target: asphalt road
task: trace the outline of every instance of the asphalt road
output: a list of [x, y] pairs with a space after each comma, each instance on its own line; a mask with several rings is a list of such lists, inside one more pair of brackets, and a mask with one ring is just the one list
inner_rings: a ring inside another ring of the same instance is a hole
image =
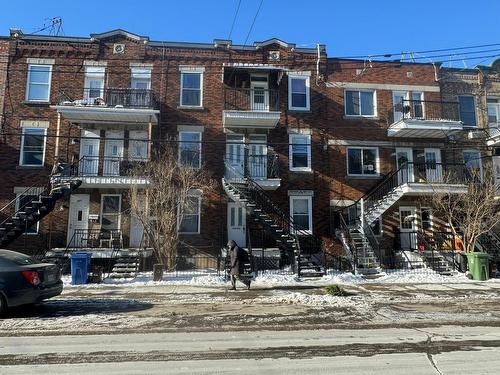
[[52, 373], [77, 375], [82, 374], [264, 374], [452, 374], [460, 373], [487, 374], [500, 374], [500, 330], [490, 327], [476, 327], [445, 326], [440, 327], [416, 329], [320, 330], [218, 332], [192, 332], [109, 335], [10, 337], [0, 338], [0, 374]]

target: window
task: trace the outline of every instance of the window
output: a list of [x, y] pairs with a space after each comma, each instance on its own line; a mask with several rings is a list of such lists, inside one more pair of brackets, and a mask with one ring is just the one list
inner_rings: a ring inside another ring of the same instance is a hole
[[466, 169], [466, 178], [470, 181], [478, 181], [482, 180], [482, 170], [481, 155], [479, 151], [473, 150], [463, 150], [463, 156], [464, 162]]
[[488, 98], [487, 101], [488, 123], [496, 125], [500, 122], [500, 99], [496, 98]]
[[151, 79], [151, 68], [142, 68], [132, 67], [131, 70], [131, 88], [139, 90], [146, 90], [150, 89]]
[[179, 233], [187, 233], [196, 234], [200, 233], [200, 219], [201, 201], [201, 197], [197, 196], [189, 196], [187, 200], [186, 204], [183, 210], [179, 214], [180, 219], [179, 226]]
[[104, 87], [105, 67], [93, 66], [87, 66], [85, 71], [84, 98], [91, 100], [104, 97]]
[[421, 209], [421, 213], [422, 229], [425, 230], [432, 230], [432, 212], [431, 208], [427, 207], [422, 207]]
[[310, 80], [308, 76], [297, 76], [289, 75], [289, 110], [310, 110]]
[[476, 126], [475, 101], [473, 96], [459, 96], [459, 103], [460, 119], [465, 126], [469, 126], [474, 127]]
[[43, 166], [45, 154], [46, 134], [47, 128], [22, 128], [21, 152], [20, 157], [20, 165], [25, 166]]
[[348, 175], [378, 175], [378, 148], [347, 148], [347, 155]]
[[181, 131], [179, 134], [179, 160], [182, 165], [197, 168], [201, 168], [201, 133], [197, 132]]
[[310, 146], [311, 139], [311, 135], [301, 135], [295, 134], [289, 136], [289, 162], [291, 171], [311, 171], [311, 144]]
[[[26, 194], [19, 193], [18, 195], [17, 193], [16, 206], [16, 211], [22, 210], [25, 207], [31, 202], [39, 197], [37, 196], [39, 195], [31, 194]], [[24, 234], [38, 234], [39, 230], [39, 221], [33, 225], [25, 230]], [[44, 188], [40, 188], [40, 192], [42, 192]]]
[[103, 230], [107, 231], [120, 230], [121, 195], [102, 195], [101, 200], [101, 226]]
[[27, 87], [26, 100], [31, 101], [41, 101], [48, 102], [50, 99], [51, 75], [52, 71], [52, 65], [34, 65], [30, 64], [28, 67], [28, 83]]
[[148, 159], [148, 134], [146, 131], [134, 130], [129, 130], [129, 146], [128, 150], [129, 160], [134, 161], [144, 161]]
[[424, 116], [424, 112], [423, 93], [421, 92], [413, 92], [411, 93], [412, 103], [412, 111], [414, 118], [423, 118]]
[[198, 72], [181, 72], [181, 93], [180, 104], [181, 106], [196, 107], [202, 107], [202, 86], [203, 78], [202, 73]]
[[375, 91], [361, 91], [345, 90], [345, 114], [349, 116], [376, 116]]
[[312, 196], [290, 196], [290, 210], [293, 221], [293, 226], [295, 230], [299, 230], [308, 232], [312, 233]]

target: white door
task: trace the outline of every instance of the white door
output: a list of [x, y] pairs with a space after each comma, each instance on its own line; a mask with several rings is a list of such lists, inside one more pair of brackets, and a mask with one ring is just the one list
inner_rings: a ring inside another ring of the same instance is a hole
[[244, 177], [244, 160], [245, 156], [244, 139], [244, 135], [227, 135], [226, 152], [226, 170], [225, 177], [229, 179], [242, 178]]
[[70, 197], [70, 203], [68, 223], [67, 244], [70, 247], [82, 247], [86, 246], [87, 237], [89, 209], [90, 195], [86, 194], [72, 194]]
[[416, 211], [416, 207], [411, 207], [401, 206], [399, 207], [400, 229], [400, 242], [402, 250], [413, 250], [417, 249], [417, 234]]
[[425, 159], [426, 181], [429, 182], [442, 182], [442, 176], [441, 153], [440, 149], [425, 148], [424, 151]]
[[107, 130], [106, 135], [104, 155], [103, 168], [103, 176], [120, 176], [120, 164], [122, 160], [123, 156], [123, 148], [124, 140], [123, 142], [124, 132], [122, 131], [113, 131]]
[[394, 122], [397, 122], [403, 119], [405, 114], [405, 108], [409, 108], [409, 104], [408, 99], [409, 99], [408, 92], [406, 91], [393, 91], [393, 98], [394, 118]]
[[228, 240], [233, 240], [241, 247], [246, 247], [246, 211], [242, 205], [232, 202], [228, 202], [228, 221], [227, 225], [228, 231]]
[[255, 75], [257, 76], [251, 76], [251, 110], [256, 111], [269, 111], [269, 96], [267, 76]]
[[497, 189], [497, 193], [500, 192], [500, 156], [494, 156], [492, 157], [493, 171], [495, 184]]
[[398, 183], [402, 184], [410, 182], [414, 182], [413, 156], [413, 152], [412, 148], [396, 148], [396, 166], [399, 171], [398, 174]]
[[[144, 228], [142, 223], [134, 212], [132, 212], [130, 218], [130, 247], [135, 248], [140, 248], [144, 246]], [[139, 196], [138, 199], [138, 204], [137, 204], [139, 212], [143, 211], [145, 207], [145, 200], [144, 202], [145, 196]]]
[[81, 137], [80, 149], [80, 153], [79, 174], [83, 176], [95, 176], [98, 174], [99, 156], [99, 148], [100, 142], [99, 138], [100, 136], [99, 131], [92, 131], [82, 130]]
[[249, 173], [250, 177], [254, 179], [258, 179], [262, 180], [267, 178], [267, 135], [251, 135], [249, 138], [249, 157], [248, 163]]

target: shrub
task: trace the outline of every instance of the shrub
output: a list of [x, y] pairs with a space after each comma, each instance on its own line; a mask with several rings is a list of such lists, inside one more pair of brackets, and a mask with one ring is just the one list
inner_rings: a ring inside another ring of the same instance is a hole
[[325, 290], [328, 295], [337, 296], [347, 296], [348, 294], [341, 286], [337, 285], [327, 285], [325, 288]]

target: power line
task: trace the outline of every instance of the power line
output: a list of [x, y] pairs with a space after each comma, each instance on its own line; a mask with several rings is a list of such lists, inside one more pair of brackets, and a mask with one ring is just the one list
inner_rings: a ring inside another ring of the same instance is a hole
[[248, 40], [257, 18], [260, 11], [261, 7], [263, 3], [263, 0], [261, 0], [258, 7], [254, 17], [251, 25], [244, 42], [244, 46], [246, 46]]
[[240, 7], [241, 3], [241, 0], [239, 0], [238, 3], [235, 14], [234, 15], [232, 23], [229, 34], [228, 38], [230, 41], [232, 34], [235, 24]]

